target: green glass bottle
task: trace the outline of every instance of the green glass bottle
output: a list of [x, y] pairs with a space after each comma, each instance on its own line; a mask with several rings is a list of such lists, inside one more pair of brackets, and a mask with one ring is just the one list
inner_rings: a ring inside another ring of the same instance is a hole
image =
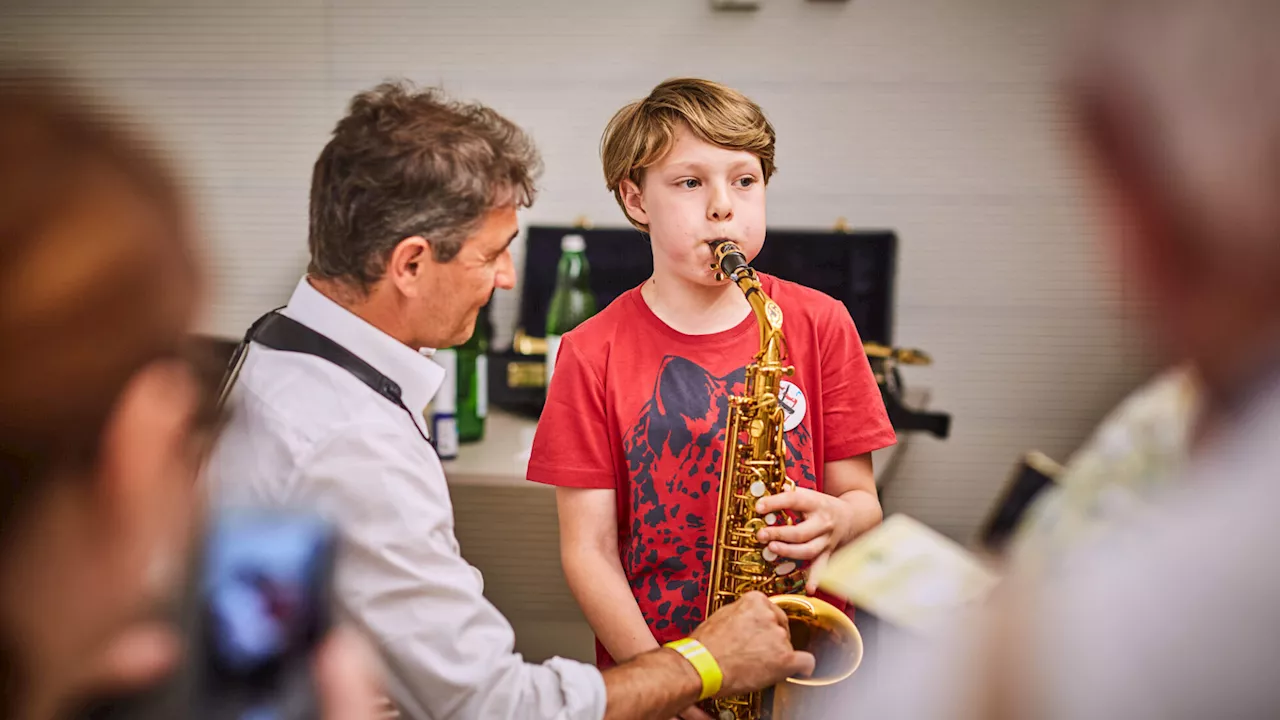
[[479, 442], [484, 436], [488, 399], [488, 357], [490, 334], [489, 309], [487, 304], [480, 311], [471, 337], [463, 344], [457, 347], [457, 421], [459, 441], [463, 443]]
[[547, 352], [546, 357], [546, 383], [549, 388], [561, 337], [596, 313], [595, 298], [589, 286], [589, 267], [585, 252], [585, 240], [581, 235], [569, 234], [562, 239], [555, 289], [549, 306], [546, 327]]

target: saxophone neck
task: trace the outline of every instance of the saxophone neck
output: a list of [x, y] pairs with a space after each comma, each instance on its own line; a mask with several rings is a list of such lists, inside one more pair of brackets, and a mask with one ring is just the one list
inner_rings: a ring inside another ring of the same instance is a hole
[[782, 313], [779, 307], [763, 290], [758, 279], [753, 275], [749, 283], [739, 281], [738, 286], [743, 290], [756, 318], [760, 333], [761, 360], [781, 360]]
[[760, 329], [760, 361], [778, 362], [783, 354], [781, 329], [783, 317], [780, 307], [764, 292], [760, 279], [754, 269], [748, 264], [744, 254], [732, 241], [722, 240], [712, 246], [715, 261], [712, 265], [720, 277], [728, 277], [739, 287], [750, 304]]

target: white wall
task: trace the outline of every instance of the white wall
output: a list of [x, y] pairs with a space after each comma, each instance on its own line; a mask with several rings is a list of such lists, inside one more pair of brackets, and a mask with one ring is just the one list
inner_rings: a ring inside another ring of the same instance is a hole
[[[596, 154], [600, 130], [613, 111], [670, 75], [702, 75], [737, 86], [761, 103], [779, 130], [778, 173], [769, 190], [771, 224], [780, 227], [828, 227], [841, 215], [858, 227], [894, 227], [901, 239], [896, 337], [935, 355], [936, 367], [906, 370], [906, 382], [933, 387], [934, 405], [954, 413], [954, 435], [944, 443], [919, 435], [885, 501], [889, 509], [911, 512], [957, 537], [968, 538], [1019, 452], [1036, 446], [1061, 459], [1146, 366], [1117, 315], [1122, 294], [1082, 208], [1082, 177], [1063, 152], [1062, 124], [1047, 92], [1058, 0], [764, 0], [756, 13], [712, 13], [707, 0], [461, 0], [89, 1], [9, 0], [0, 11], [0, 51], [44, 50], [122, 99], [171, 145], [196, 193], [217, 275], [206, 329], [236, 336], [256, 315], [284, 301], [305, 264], [306, 203], [310, 166], [349, 95], [386, 77], [404, 76], [489, 103], [530, 130], [545, 155], [543, 195], [524, 221], [567, 223], [583, 213], [600, 226], [623, 222], [603, 184]], [[504, 298], [498, 328], [510, 333], [512, 298]]]

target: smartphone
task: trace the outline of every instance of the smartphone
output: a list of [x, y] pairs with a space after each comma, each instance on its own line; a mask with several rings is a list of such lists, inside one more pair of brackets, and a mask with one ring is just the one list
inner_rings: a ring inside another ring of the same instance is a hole
[[88, 720], [188, 718], [199, 720], [315, 720], [320, 716], [311, 669], [315, 651], [333, 625], [333, 574], [339, 539], [334, 527], [316, 516], [251, 510], [233, 510], [215, 515], [199, 545], [187, 588], [171, 615], [183, 638], [183, 660], [176, 670], [155, 686], [129, 696], [98, 699], [77, 715]]

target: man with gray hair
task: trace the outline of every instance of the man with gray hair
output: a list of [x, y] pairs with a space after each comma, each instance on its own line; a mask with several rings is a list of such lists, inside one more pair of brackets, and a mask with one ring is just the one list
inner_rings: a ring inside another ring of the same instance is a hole
[[224, 503], [313, 509], [337, 523], [346, 537], [336, 573], [340, 608], [376, 640], [388, 665], [390, 694], [404, 715], [414, 718], [529, 718], [534, 719], [669, 718], [701, 698], [756, 690], [813, 669], [813, 656], [792, 650], [785, 615], [758, 592], [712, 616], [678, 645], [655, 650], [602, 673], [592, 666], [555, 657], [544, 664], [527, 664], [515, 653], [512, 627], [483, 596], [481, 575], [459, 554], [448, 488], [422, 414], [445, 372], [424, 354], [465, 342], [495, 288], [512, 288], [516, 279], [508, 247], [517, 234], [517, 210], [532, 203], [539, 160], [533, 145], [519, 128], [490, 109], [389, 83], [356, 97], [314, 166], [311, 195], [310, 266], [283, 312], [267, 314], [250, 329], [228, 397], [233, 414], [206, 468], [210, 482]]
[[889, 667], [866, 716], [902, 718], [1041, 718], [1053, 720], [1261, 718], [1280, 717], [1280, 565], [1273, 556], [1280, 543], [1280, 142], [1280, 4], [1272, 0], [1116, 0], [1089, 16], [1075, 45], [1064, 87], [1067, 107], [1086, 149], [1092, 177], [1128, 284], [1143, 291], [1149, 330], [1169, 358], [1193, 368], [1205, 392], [1188, 467], [1150, 507], [1109, 518], [1107, 531], [1067, 552], [1066, 560], [1043, 578], [1011, 577], [989, 608], [956, 620], [957, 630], [937, 646], [909, 648]]

